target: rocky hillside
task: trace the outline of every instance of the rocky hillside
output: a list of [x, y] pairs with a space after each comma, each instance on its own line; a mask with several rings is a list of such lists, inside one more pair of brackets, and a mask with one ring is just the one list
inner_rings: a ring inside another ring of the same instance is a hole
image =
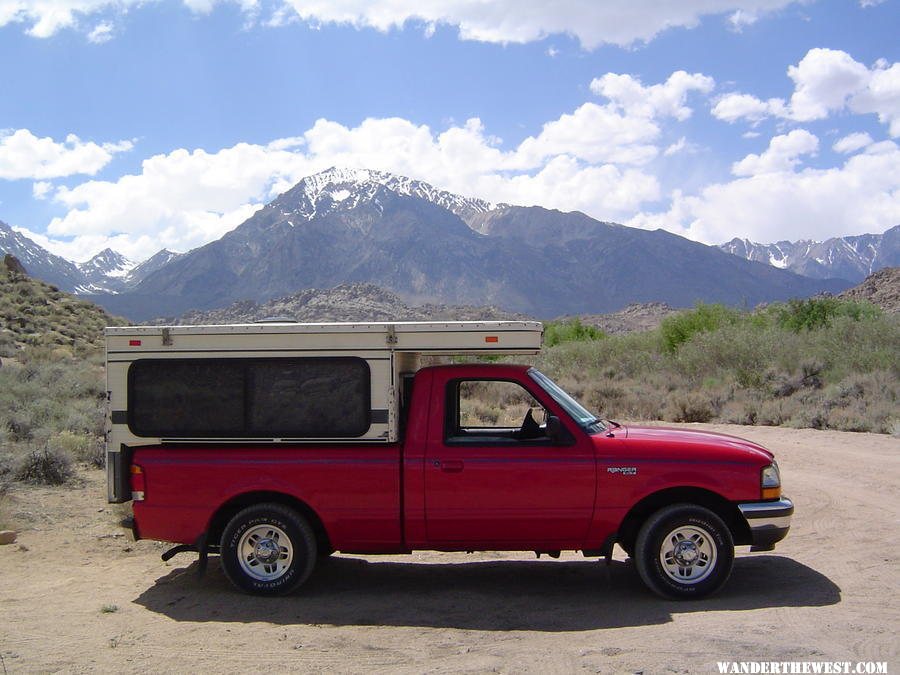
[[20, 263], [29, 275], [54, 285], [63, 290], [72, 292], [84, 281], [84, 277], [77, 265], [59, 256], [54, 255], [27, 237], [17, 232], [4, 222], [0, 221], [0, 260], [5, 255], [14, 256]]
[[73, 353], [81, 349], [94, 349], [103, 345], [103, 327], [110, 325], [122, 325], [127, 323], [122, 319], [112, 316], [99, 307], [61, 291], [57, 287], [29, 277], [24, 271], [22, 264], [14, 257], [7, 254], [0, 263], [0, 356], [11, 356], [19, 349], [25, 346], [43, 346], [62, 349]]
[[[582, 324], [596, 327], [608, 335], [615, 335], [652, 330], [658, 327], [666, 317], [680, 311], [664, 303], [653, 302], [632, 304], [616, 312], [607, 314], [581, 315], [576, 317]], [[564, 321], [571, 317], [563, 317]]]
[[329, 289], [310, 289], [260, 304], [253, 301], [240, 301], [222, 309], [209, 311], [191, 311], [177, 318], [155, 319], [152, 324], [217, 324], [251, 322], [272, 317], [285, 317], [301, 322], [436, 320], [527, 319], [525, 315], [507, 312], [494, 307], [452, 306], [436, 304], [410, 305], [391, 292], [370, 284], [348, 284]]
[[862, 284], [842, 292], [839, 297], [856, 300], [865, 300], [880, 307], [888, 313], [900, 313], [900, 267], [889, 267], [870, 275]]

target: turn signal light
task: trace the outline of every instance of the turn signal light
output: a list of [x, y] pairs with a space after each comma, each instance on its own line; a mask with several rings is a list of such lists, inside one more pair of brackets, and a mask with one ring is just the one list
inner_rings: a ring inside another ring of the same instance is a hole
[[762, 499], [777, 499], [781, 497], [781, 486], [778, 487], [762, 488]]
[[142, 468], [136, 464], [132, 464], [130, 468], [130, 481], [132, 493], [132, 500], [137, 501], [142, 501], [144, 497], [146, 485], [145, 480], [145, 475]]

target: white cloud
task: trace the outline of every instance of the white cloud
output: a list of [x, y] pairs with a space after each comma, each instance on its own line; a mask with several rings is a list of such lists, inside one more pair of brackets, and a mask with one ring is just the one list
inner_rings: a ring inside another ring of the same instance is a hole
[[[216, 4], [237, 4], [253, 20], [269, 25], [280, 25], [299, 19], [312, 25], [343, 24], [386, 31], [413, 22], [423, 23], [428, 31], [438, 24], [454, 26], [462, 39], [498, 43], [525, 43], [558, 34], [573, 35], [588, 50], [603, 44], [627, 45], [650, 40], [669, 28], [694, 28], [704, 16], [729, 15], [745, 25], [749, 18], [793, 4], [798, 0], [683, 0], [679, 2], [660, 3], [649, 0], [567, 0], [561, 3], [551, 3], [540, 0], [429, 0], [343, 0], [336, 2], [321, 0], [278, 0], [267, 6], [268, 18], [259, 17], [261, 4], [252, 0], [181, 0], [187, 8], [198, 14], [208, 14]], [[147, 2], [140, 0], [0, 0], [0, 27], [12, 22], [24, 23], [30, 35], [47, 38], [62, 29], [78, 25], [80, 19], [104, 12], [124, 11]]]
[[663, 155], [667, 157], [683, 152], [690, 148], [685, 137], [681, 137], [679, 140], [672, 144], [664, 151]]
[[79, 174], [94, 175], [111, 161], [115, 154], [131, 150], [133, 146], [132, 141], [121, 141], [114, 143], [103, 143], [85, 142], [73, 134], [69, 134], [64, 141], [58, 142], [48, 137], [39, 138], [27, 129], [20, 129], [13, 132], [0, 132], [0, 179], [40, 179], [55, 178]]
[[719, 98], [712, 110], [712, 114], [717, 118], [731, 123], [741, 119], [745, 119], [755, 123], [770, 116], [780, 116], [784, 114], [785, 105], [783, 99], [773, 98], [767, 101], [763, 101], [751, 95], [746, 94], [730, 93]]
[[758, 21], [759, 17], [756, 12], [739, 9], [729, 16], [728, 21], [733, 31], [738, 32], [742, 32], [745, 27], [752, 25]]
[[688, 94], [693, 91], [708, 93], [712, 90], [715, 84], [712, 78], [699, 73], [689, 74], [684, 71], [676, 71], [667, 79], [665, 83], [645, 86], [637, 79], [627, 74], [619, 74], [609, 73], [592, 81], [589, 88], [596, 94], [608, 98], [614, 107], [632, 116], [649, 118], [670, 116], [682, 121], [690, 117], [693, 111], [685, 105]]
[[894, 142], [887, 141], [869, 147], [865, 152], [849, 157], [843, 166], [824, 169], [783, 170], [755, 174], [728, 182], [711, 184], [692, 196], [675, 191], [668, 211], [660, 213], [640, 213], [626, 224], [648, 228], [661, 227], [707, 243], [720, 243], [736, 236], [746, 236], [756, 241], [771, 242], [784, 239], [819, 238], [883, 231], [900, 221], [900, 149]]
[[53, 187], [51, 182], [47, 181], [39, 181], [32, 184], [32, 194], [35, 199], [40, 200], [46, 199]]
[[795, 89], [790, 101], [790, 115], [793, 120], [808, 121], [826, 118], [830, 112], [842, 109], [850, 97], [864, 89], [870, 77], [870, 72], [866, 66], [856, 61], [845, 52], [838, 50], [816, 48], [810, 50], [798, 64], [788, 68], [788, 76], [794, 81]]
[[109, 22], [101, 22], [95, 26], [87, 36], [88, 41], [94, 44], [102, 44], [112, 39], [113, 35], [113, 25]]
[[873, 143], [873, 140], [868, 133], [858, 132], [846, 135], [834, 143], [832, 147], [837, 152], [844, 154], [849, 154], [857, 151]]
[[762, 174], [789, 171], [799, 164], [801, 155], [815, 153], [818, 148], [818, 138], [806, 130], [796, 129], [787, 134], [774, 137], [770, 142], [768, 149], [759, 155], [749, 154], [732, 166], [732, 173], [738, 176], [753, 176]]
[[847, 110], [859, 114], [875, 113], [881, 122], [888, 125], [891, 136], [900, 137], [900, 63], [889, 64], [883, 59], [879, 59], [872, 68], [854, 60], [848, 53], [838, 50], [815, 48], [810, 50], [796, 66], [789, 66], [787, 73], [794, 84], [794, 90], [788, 103], [778, 97], [763, 101], [749, 94], [737, 93], [728, 94], [719, 99], [711, 111], [714, 116], [730, 123], [743, 119], [755, 123], [770, 116], [802, 122], [824, 119], [832, 114]]
[[850, 101], [850, 110], [859, 113], [873, 113], [877, 114], [881, 122], [889, 125], [890, 133], [893, 137], [900, 137], [900, 63], [894, 63], [891, 67], [883, 66], [872, 72], [866, 88], [856, 94]]
[[112, 9], [124, 11], [141, 3], [141, 0], [0, 0], [0, 27], [13, 23], [25, 24], [27, 34], [37, 38], [48, 38], [63, 29], [75, 27], [79, 24], [79, 17], [86, 17], [106, 12]]
[[569, 154], [589, 162], [611, 162], [638, 165], [647, 163], [657, 156], [658, 150], [655, 142], [660, 133], [660, 127], [652, 119], [639, 116], [629, 116], [615, 110], [610, 106], [603, 106], [590, 102], [582, 105], [572, 113], [562, 115], [559, 119], [546, 123], [538, 136], [525, 139], [520, 146], [514, 160], [510, 161], [510, 168], [531, 168], [537, 166], [547, 157], [562, 154]]

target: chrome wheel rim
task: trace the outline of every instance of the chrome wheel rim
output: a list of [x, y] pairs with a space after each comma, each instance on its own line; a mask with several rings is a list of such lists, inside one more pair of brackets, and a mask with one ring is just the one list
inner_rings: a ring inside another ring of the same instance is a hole
[[659, 559], [663, 570], [669, 578], [682, 584], [696, 584], [707, 578], [715, 567], [717, 556], [716, 546], [709, 532], [698, 526], [681, 526], [672, 530], [663, 540], [660, 549]]
[[266, 524], [250, 528], [241, 536], [238, 546], [240, 564], [243, 571], [249, 576], [260, 581], [272, 581], [282, 577], [290, 566], [293, 559], [293, 549], [289, 538], [285, 532], [277, 526]]

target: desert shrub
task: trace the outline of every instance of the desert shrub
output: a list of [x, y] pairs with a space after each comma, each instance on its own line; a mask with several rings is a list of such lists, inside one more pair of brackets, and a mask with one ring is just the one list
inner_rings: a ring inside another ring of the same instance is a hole
[[52, 485], [60, 485], [68, 481], [73, 475], [72, 459], [65, 451], [51, 446], [47, 444], [33, 449], [21, 458], [15, 472], [16, 479], [25, 482]]
[[791, 418], [787, 420], [786, 425], [797, 428], [802, 428], [825, 429], [828, 425], [829, 412], [820, 402], [814, 401], [807, 401], [804, 405], [800, 406]]
[[669, 397], [665, 415], [665, 419], [676, 422], [708, 422], [715, 416], [715, 410], [709, 397], [699, 392], [679, 392]]
[[544, 346], [552, 347], [564, 342], [579, 342], [600, 340], [607, 337], [604, 332], [593, 326], [583, 324], [579, 319], [575, 318], [568, 321], [552, 321], [544, 324]]
[[16, 342], [12, 332], [5, 329], [0, 329], [0, 358], [15, 356], [16, 350]]
[[676, 314], [664, 319], [659, 329], [664, 350], [669, 353], [674, 353], [682, 345], [687, 342], [696, 334], [713, 331], [738, 321], [740, 317], [739, 312], [719, 304], [710, 304], [698, 303], [694, 309]]
[[8, 513], [8, 508], [6, 488], [5, 484], [0, 483], [0, 530], [12, 529], [12, 524], [11, 519]]
[[751, 425], [757, 424], [759, 412], [757, 402], [749, 400], [733, 400], [726, 403], [723, 407], [719, 417], [723, 422], [732, 424]]
[[776, 400], [765, 400], [760, 402], [757, 409], [756, 417], [754, 424], [765, 426], [780, 426], [788, 422], [795, 413], [797, 409], [797, 402], [791, 399], [778, 399]]
[[66, 430], [51, 437], [49, 441], [51, 447], [55, 448], [79, 461], [84, 462], [96, 467], [103, 467], [105, 462], [104, 447], [96, 435], [81, 434]]
[[823, 298], [793, 299], [775, 309], [776, 319], [781, 327], [796, 332], [823, 328], [829, 325], [836, 316], [845, 316], [854, 321], [873, 319], [881, 314], [881, 310], [870, 303], [846, 300], [830, 297]]

